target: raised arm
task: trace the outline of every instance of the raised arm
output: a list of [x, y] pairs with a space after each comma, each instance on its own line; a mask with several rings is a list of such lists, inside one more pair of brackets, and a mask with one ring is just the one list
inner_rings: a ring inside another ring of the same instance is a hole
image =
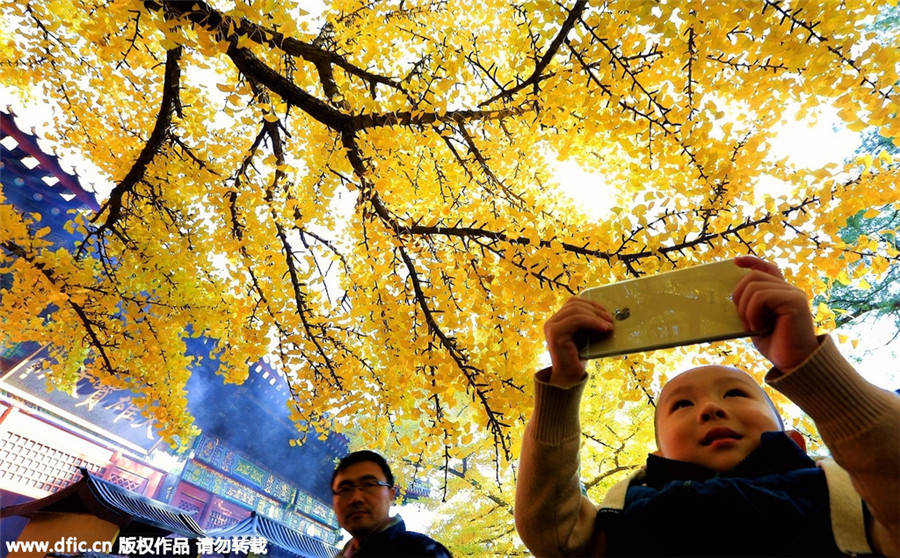
[[524, 433], [516, 492], [515, 520], [518, 533], [530, 551], [537, 556], [584, 555], [602, 555], [603, 537], [595, 532], [596, 508], [581, 492], [579, 474], [580, 422], [579, 418], [580, 402], [586, 381], [585, 364], [579, 358], [573, 337], [579, 329], [612, 330], [612, 318], [600, 305], [575, 296], [545, 323], [544, 330], [552, 363], [551, 368], [538, 373], [535, 378], [535, 408]]
[[753, 270], [735, 288], [734, 301], [748, 328], [769, 332], [754, 339], [754, 344], [774, 365], [765, 380], [791, 399], [812, 418], [836, 462], [847, 471], [870, 513], [869, 536], [875, 550], [883, 555], [900, 556], [900, 396], [873, 385], [860, 376], [840, 354], [829, 337], [816, 338], [806, 294], [784, 281], [776, 266], [756, 258], [742, 257], [736, 263]]

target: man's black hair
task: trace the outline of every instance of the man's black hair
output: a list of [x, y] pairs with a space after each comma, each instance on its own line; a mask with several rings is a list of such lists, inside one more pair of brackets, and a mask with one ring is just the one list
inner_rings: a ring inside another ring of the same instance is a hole
[[394, 478], [390, 468], [385, 459], [380, 455], [374, 452], [367, 450], [362, 450], [351, 453], [342, 458], [334, 470], [331, 480], [331, 487], [333, 488], [334, 481], [338, 473], [351, 465], [362, 462], [371, 462], [375, 463], [380, 467], [384, 474], [388, 483], [392, 486], [394, 485]]

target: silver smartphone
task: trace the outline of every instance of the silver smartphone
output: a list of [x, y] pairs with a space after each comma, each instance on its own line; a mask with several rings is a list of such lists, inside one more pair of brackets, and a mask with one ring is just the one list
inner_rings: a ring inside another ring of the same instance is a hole
[[580, 295], [600, 303], [614, 316], [614, 331], [608, 334], [594, 331], [578, 332], [576, 339], [582, 359], [591, 359], [760, 334], [745, 330], [732, 300], [732, 293], [738, 282], [750, 270], [736, 266], [733, 260], [725, 260], [585, 289]]

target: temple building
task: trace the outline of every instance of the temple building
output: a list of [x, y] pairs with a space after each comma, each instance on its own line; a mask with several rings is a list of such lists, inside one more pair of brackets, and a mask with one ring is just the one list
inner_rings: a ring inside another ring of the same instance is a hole
[[[32, 342], [0, 347], [0, 462], [2, 557], [8, 556], [5, 541], [16, 540], [25, 529], [38, 529], [39, 520], [69, 510], [92, 514], [111, 525], [119, 538], [145, 523], [162, 532], [167, 525], [186, 524], [184, 531], [170, 530], [185, 536], [209, 536], [213, 533], [269, 532], [279, 556], [334, 556], [341, 533], [331, 508], [330, 477], [336, 459], [347, 453], [347, 440], [342, 435], [309, 431], [299, 445], [288, 443], [302, 435], [288, 417], [289, 392], [285, 376], [262, 360], [250, 366], [249, 380], [240, 385], [226, 385], [216, 373], [216, 361], [205, 359], [193, 369], [188, 386], [189, 408], [201, 433], [185, 454], [176, 453], [156, 435], [152, 423], [141, 416], [129, 393], [108, 388], [84, 372], [71, 392], [48, 391], [42, 364], [48, 349]], [[83, 189], [77, 176], [64, 170], [56, 157], [45, 152], [34, 135], [20, 130], [13, 115], [0, 111], [0, 181], [5, 199], [22, 212], [41, 214], [40, 227], [51, 227], [51, 238], [60, 246], [73, 246], [79, 239], [64, 229], [70, 210], [96, 210], [100, 207], [92, 194]], [[211, 340], [199, 338], [189, 341], [190, 350], [200, 351]], [[9, 278], [0, 275], [0, 295]]]

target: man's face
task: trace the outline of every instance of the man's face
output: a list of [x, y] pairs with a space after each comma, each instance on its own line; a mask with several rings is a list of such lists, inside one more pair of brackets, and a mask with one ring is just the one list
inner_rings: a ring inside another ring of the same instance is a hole
[[660, 455], [666, 458], [698, 464], [719, 472], [730, 470], [760, 445], [762, 432], [780, 430], [779, 422], [764, 393], [750, 376], [740, 371], [720, 366], [706, 366], [687, 371], [672, 379], [662, 390], [657, 409], [657, 435]]
[[332, 491], [355, 485], [357, 487], [345, 494], [333, 496], [333, 507], [340, 525], [355, 538], [364, 538], [375, 532], [389, 521], [389, 510], [394, 498], [394, 489], [386, 486], [376, 486], [365, 489], [360, 486], [369, 481], [388, 482], [380, 466], [373, 462], [365, 461], [352, 464], [339, 472], [333, 482]]

